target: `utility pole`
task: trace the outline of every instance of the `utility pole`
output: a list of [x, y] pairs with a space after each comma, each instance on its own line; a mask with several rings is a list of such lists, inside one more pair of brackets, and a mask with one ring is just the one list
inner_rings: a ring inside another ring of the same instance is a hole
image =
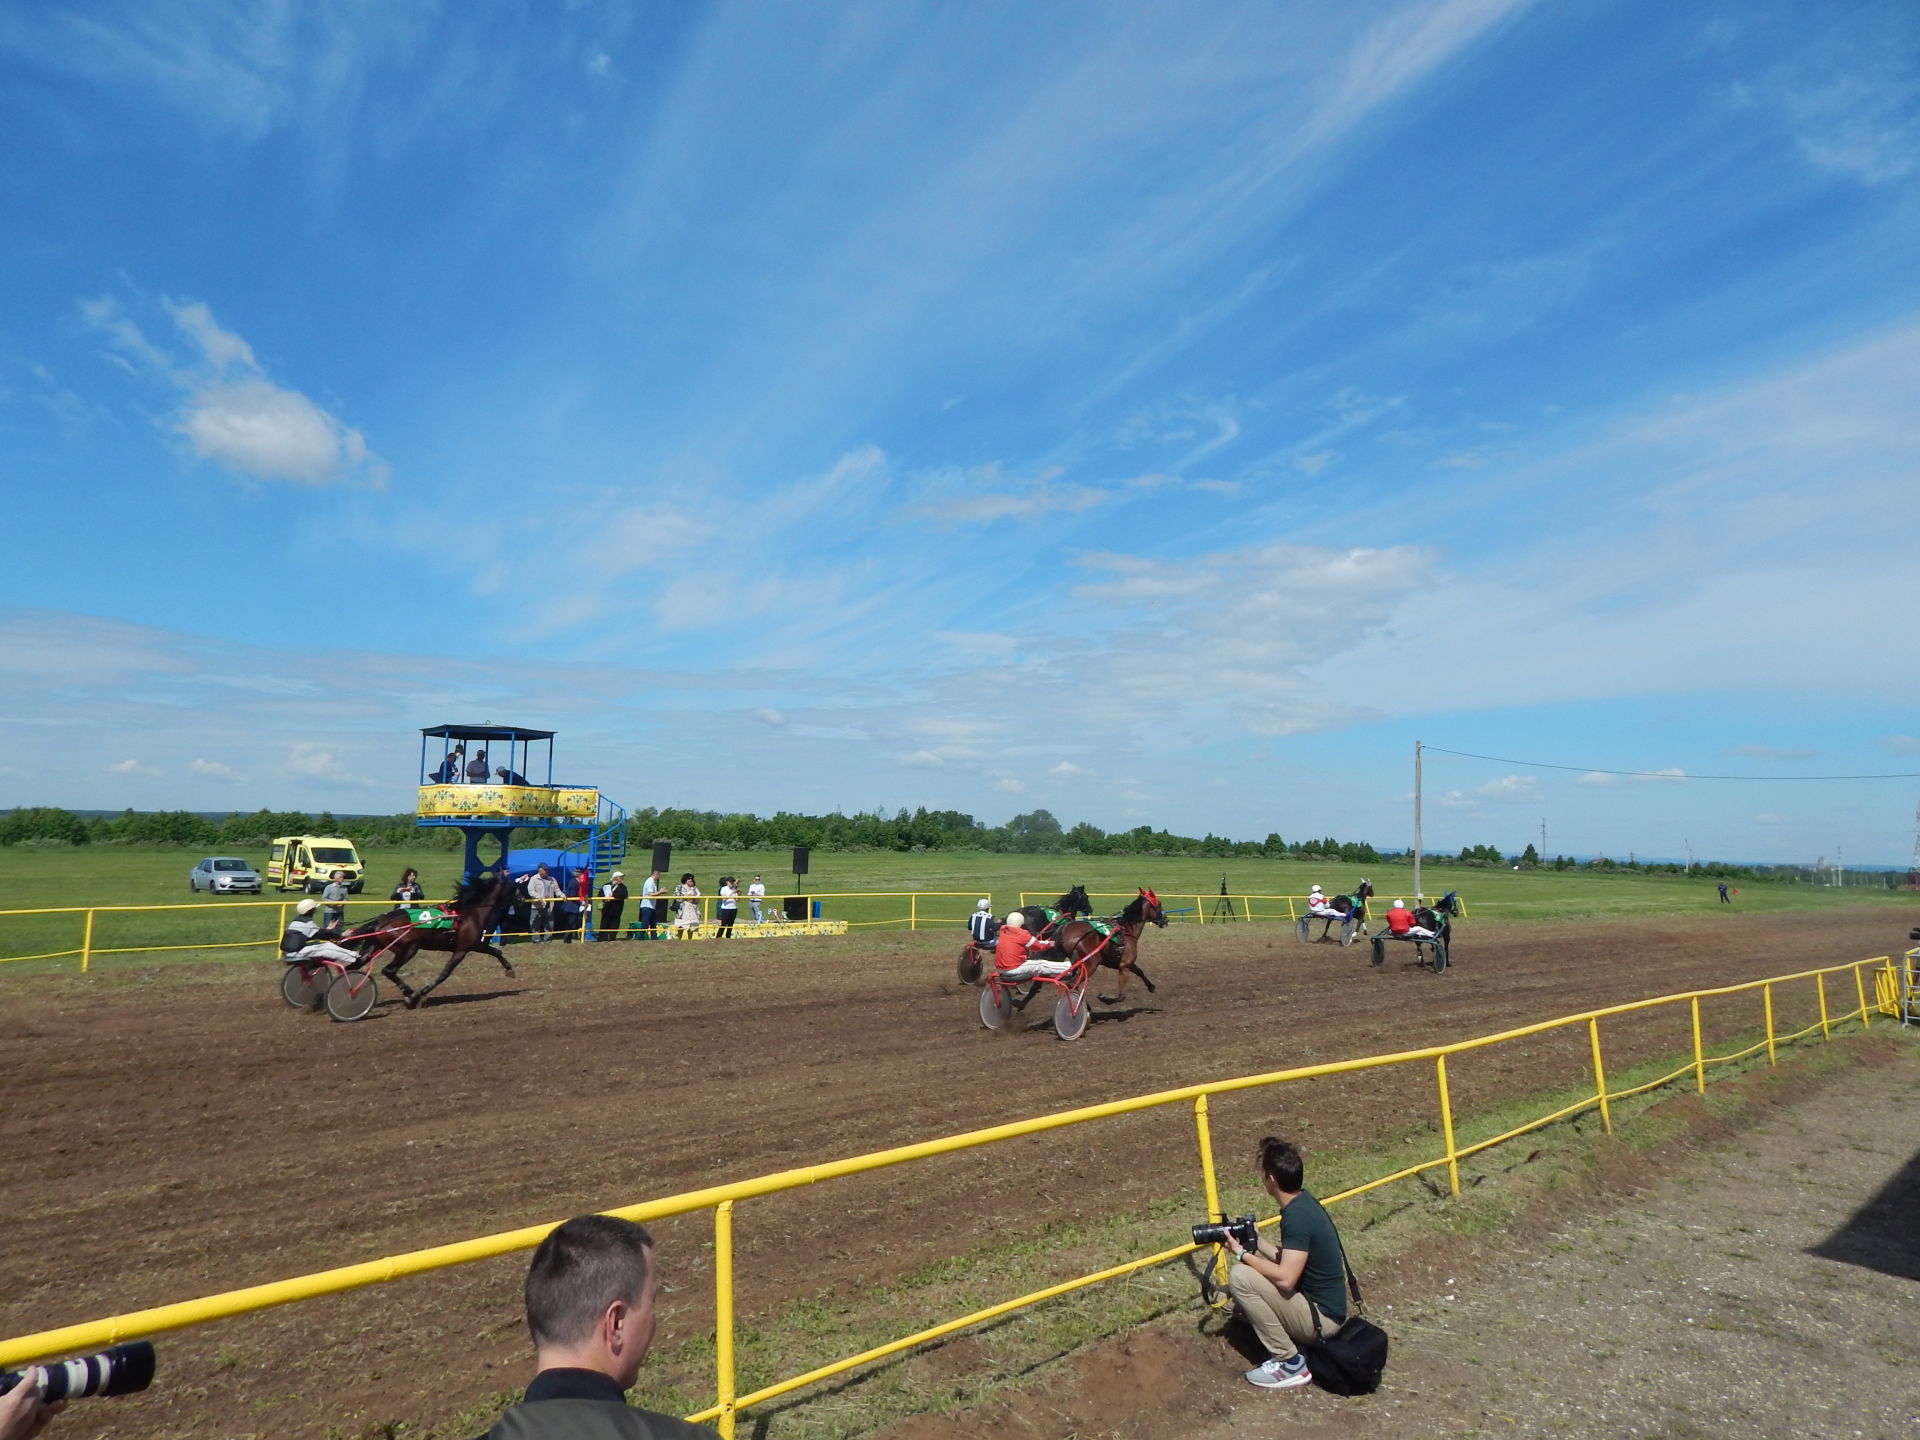
[[1686, 839], [1685, 843], [1687, 856], [1685, 869], [1685, 873], [1690, 875], [1693, 862], [1693, 854], [1690, 839]]
[[1423, 898], [1421, 879], [1422, 849], [1422, 743], [1416, 740], [1414, 747], [1414, 793], [1413, 826], [1414, 853], [1413, 862], [1413, 889], [1416, 901]]
[[1540, 842], [1539, 857], [1541, 864], [1545, 865], [1547, 857], [1547, 826], [1545, 817], [1542, 817], [1540, 827]]

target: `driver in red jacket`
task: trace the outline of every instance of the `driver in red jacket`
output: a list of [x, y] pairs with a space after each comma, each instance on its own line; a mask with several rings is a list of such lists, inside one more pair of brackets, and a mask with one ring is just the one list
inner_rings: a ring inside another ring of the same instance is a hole
[[1071, 961], [1042, 959], [1040, 952], [1051, 950], [1053, 945], [1036, 937], [1026, 928], [1023, 914], [1018, 910], [1007, 915], [995, 942], [995, 954], [999, 980], [1004, 981], [1058, 976], [1071, 968]]
[[1396, 936], [1415, 939], [1435, 939], [1433, 930], [1414, 923], [1414, 914], [1405, 907], [1403, 901], [1396, 899], [1386, 916], [1390, 933]]

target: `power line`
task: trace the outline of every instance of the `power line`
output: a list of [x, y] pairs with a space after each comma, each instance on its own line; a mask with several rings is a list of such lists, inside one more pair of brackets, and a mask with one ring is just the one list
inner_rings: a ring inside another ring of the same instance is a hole
[[1613, 770], [1587, 766], [1574, 766], [1492, 756], [1456, 751], [1428, 744], [1422, 748], [1430, 751], [1502, 764], [1583, 773], [1640, 778], [1674, 780], [1739, 781], [1770, 783], [1777, 781], [1848, 781], [1909, 779], [1920, 778], [1920, 772], [1905, 772], [1889, 774], [1804, 776], [1798, 775], [1714, 775], [1672, 771], [1653, 772]]

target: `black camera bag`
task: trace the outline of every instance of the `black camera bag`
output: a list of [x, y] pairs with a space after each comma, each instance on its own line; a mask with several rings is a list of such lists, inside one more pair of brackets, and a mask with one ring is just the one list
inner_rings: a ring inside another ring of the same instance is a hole
[[[1359, 1284], [1340, 1242], [1352, 1309], [1343, 1325], [1332, 1335], [1302, 1347], [1314, 1382], [1331, 1393], [1344, 1396], [1370, 1394], [1378, 1389], [1388, 1357], [1389, 1336], [1360, 1313], [1364, 1307]], [[1321, 1313], [1309, 1299], [1318, 1332]]]

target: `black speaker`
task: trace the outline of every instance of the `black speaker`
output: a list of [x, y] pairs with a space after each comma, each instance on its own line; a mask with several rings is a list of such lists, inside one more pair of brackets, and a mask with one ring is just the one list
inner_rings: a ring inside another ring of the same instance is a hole
[[804, 921], [808, 919], [809, 898], [805, 896], [784, 896], [781, 901], [785, 919], [792, 922]]
[[651, 869], [664, 873], [670, 869], [672, 847], [671, 842], [655, 840], [652, 844]]
[[809, 847], [804, 845], [793, 848], [792, 871], [795, 875], [804, 875], [808, 873], [810, 853]]

